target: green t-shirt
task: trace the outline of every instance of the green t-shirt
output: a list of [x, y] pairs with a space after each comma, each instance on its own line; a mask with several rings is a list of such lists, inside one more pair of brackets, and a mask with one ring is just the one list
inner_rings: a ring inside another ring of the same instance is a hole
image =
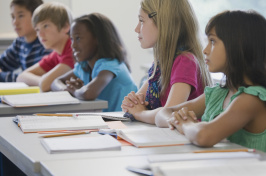
[[[203, 116], [202, 117], [202, 121], [204, 121], [208, 122], [212, 120], [224, 111], [223, 107], [223, 103], [229, 91], [227, 88], [222, 88], [218, 85], [214, 86], [216, 87], [209, 88], [211, 87], [206, 87], [204, 91], [205, 95], [205, 100], [206, 108]], [[250, 148], [258, 149], [259, 150], [266, 152], [266, 129], [264, 132], [260, 133], [251, 133], [249, 132], [244, 129], [240, 129], [240, 130], [228, 137], [228, 140], [234, 143]], [[262, 100], [262, 101], [266, 101], [266, 88], [265, 88], [261, 86], [251, 86], [246, 88], [244, 87], [239, 87], [238, 91], [231, 97], [230, 103], [238, 96], [242, 93], [244, 93], [256, 96]]]

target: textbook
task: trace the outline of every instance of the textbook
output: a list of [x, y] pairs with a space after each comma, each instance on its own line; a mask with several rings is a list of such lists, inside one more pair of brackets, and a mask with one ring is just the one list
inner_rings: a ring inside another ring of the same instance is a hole
[[9, 83], [0, 83], [0, 95], [10, 95], [21, 94], [36, 93], [40, 93], [40, 88], [37, 86], [28, 86], [27, 84], [20, 82], [9, 82], [11, 83], [7, 82]]
[[16, 116], [18, 124], [18, 125], [24, 133], [32, 132], [47, 131], [71, 130], [76, 130], [95, 129], [108, 128], [108, 126], [106, 122], [100, 117], [102, 116], [80, 116], [76, 117], [64, 116], [47, 116], [19, 115], [17, 116]]
[[142, 147], [152, 147], [171, 146], [189, 144], [191, 143], [185, 136], [181, 134], [176, 130], [172, 130], [168, 128], [148, 127], [149, 128], [131, 129], [119, 129], [116, 131], [118, 136], [137, 147], [141, 148]]
[[86, 135], [81, 135], [83, 136], [71, 137], [64, 137], [48, 138], [44, 138], [40, 140], [41, 143], [47, 151], [47, 152], [52, 154], [55, 153], [64, 153], [75, 152], [96, 151], [100, 151], [109, 150], [107, 151], [114, 150], [121, 150], [121, 144], [116, 139], [109, 135], [92, 136]]
[[6, 95], [2, 96], [1, 100], [5, 103], [8, 104], [13, 107], [25, 107], [44, 106], [53, 105], [72, 104], [77, 104], [81, 102], [76, 98], [72, 97], [69, 92], [65, 91], [61, 91], [59, 92], [50, 92], [36, 93], [26, 94], [10, 95]]

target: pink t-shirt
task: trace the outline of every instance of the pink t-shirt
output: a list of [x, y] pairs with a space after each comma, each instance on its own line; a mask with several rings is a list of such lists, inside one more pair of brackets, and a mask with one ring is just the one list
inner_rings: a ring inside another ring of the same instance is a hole
[[202, 94], [204, 90], [200, 74], [200, 70], [194, 55], [190, 54], [184, 54], [176, 57], [176, 59], [175, 59], [172, 67], [171, 74], [170, 82], [166, 90], [166, 93], [160, 99], [162, 107], [163, 106], [165, 106], [169, 94], [171, 89], [172, 85], [179, 82], [188, 84], [192, 86], [191, 92], [188, 98], [188, 100], [194, 99]]
[[44, 56], [40, 62], [39, 63], [40, 67], [44, 69], [47, 72], [54, 68], [57, 65], [62, 63], [67, 65], [73, 69], [74, 67], [74, 60], [71, 45], [71, 40], [69, 39], [66, 43], [63, 51], [61, 55], [54, 51], [48, 55]]

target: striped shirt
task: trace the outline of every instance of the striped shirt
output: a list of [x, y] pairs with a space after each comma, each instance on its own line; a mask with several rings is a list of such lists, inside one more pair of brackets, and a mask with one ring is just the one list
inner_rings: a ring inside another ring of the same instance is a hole
[[3, 72], [0, 72], [0, 82], [15, 82], [17, 77], [19, 73], [16, 72], [17, 69], [25, 70], [26, 69], [33, 65], [41, 60], [43, 56], [49, 54], [51, 51], [44, 48], [37, 37], [32, 43], [27, 43], [24, 38], [25, 37], [17, 37], [9, 47], [0, 57], [0, 68]]

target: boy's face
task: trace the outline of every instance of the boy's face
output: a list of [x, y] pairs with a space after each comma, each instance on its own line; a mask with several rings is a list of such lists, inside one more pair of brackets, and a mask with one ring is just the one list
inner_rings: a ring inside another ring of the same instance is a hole
[[28, 11], [25, 7], [17, 5], [13, 5], [11, 8], [12, 26], [13, 24], [14, 29], [18, 35], [19, 37], [23, 37], [28, 38], [26, 37], [31, 37], [32, 35], [36, 37], [36, 33], [32, 25], [31, 20], [32, 15], [30, 11]]
[[40, 41], [46, 49], [51, 49], [56, 50], [61, 47], [62, 43], [62, 41], [66, 38], [67, 34], [68, 31], [65, 28], [67, 27], [64, 27], [59, 31], [57, 27], [54, 23], [49, 20], [44, 20], [46, 21], [38, 22], [35, 28], [37, 35]]

